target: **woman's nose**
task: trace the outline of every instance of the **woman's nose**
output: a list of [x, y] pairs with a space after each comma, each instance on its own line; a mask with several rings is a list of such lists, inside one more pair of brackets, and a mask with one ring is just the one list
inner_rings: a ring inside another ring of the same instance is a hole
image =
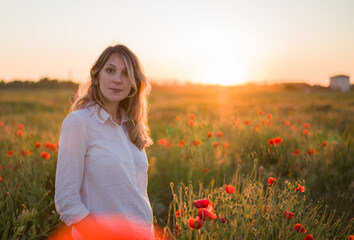
[[120, 74], [116, 74], [113, 79], [113, 82], [120, 83], [121, 83], [121, 78]]

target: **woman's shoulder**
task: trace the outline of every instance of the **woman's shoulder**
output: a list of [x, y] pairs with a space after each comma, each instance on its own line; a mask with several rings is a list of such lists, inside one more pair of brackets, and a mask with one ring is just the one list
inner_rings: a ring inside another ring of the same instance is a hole
[[69, 115], [68, 114], [64, 120], [65, 122], [69, 122], [76, 121], [85, 122], [90, 118], [91, 112], [89, 109], [89, 108], [86, 107], [72, 112]]

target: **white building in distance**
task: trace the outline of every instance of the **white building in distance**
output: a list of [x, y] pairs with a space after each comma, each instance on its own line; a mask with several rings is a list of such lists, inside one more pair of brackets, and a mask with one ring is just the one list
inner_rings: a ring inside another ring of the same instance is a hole
[[349, 92], [350, 90], [350, 85], [349, 76], [343, 75], [337, 75], [330, 78], [330, 86], [329, 86], [331, 90], [339, 91], [344, 92]]

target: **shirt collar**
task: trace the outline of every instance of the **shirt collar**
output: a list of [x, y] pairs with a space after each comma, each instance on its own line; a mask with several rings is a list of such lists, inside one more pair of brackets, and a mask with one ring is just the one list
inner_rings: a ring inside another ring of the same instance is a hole
[[[88, 108], [93, 114], [96, 119], [100, 124], [104, 124], [109, 118], [113, 124], [114, 122], [110, 114], [104, 109], [97, 104], [95, 103], [91, 104], [93, 105], [89, 104]], [[121, 117], [121, 125], [126, 122], [128, 121], [125, 110], [119, 107], [119, 109]]]

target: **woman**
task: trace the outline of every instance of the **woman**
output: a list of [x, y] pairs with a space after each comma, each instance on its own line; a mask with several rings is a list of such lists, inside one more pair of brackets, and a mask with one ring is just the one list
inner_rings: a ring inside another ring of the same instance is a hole
[[[79, 235], [85, 235], [85, 223], [94, 221], [99, 225], [98, 216], [110, 216], [114, 213], [115, 218], [130, 223], [134, 230], [138, 224], [134, 222], [139, 221], [139, 226], [147, 231], [153, 239], [152, 211], [147, 192], [147, 171], [148, 165], [144, 148], [152, 144], [147, 123], [146, 96], [151, 88], [144, 75], [138, 59], [132, 51], [123, 45], [115, 45], [105, 49], [94, 64], [90, 73], [91, 77], [87, 93], [76, 99], [71, 108], [71, 112], [63, 122], [59, 142], [59, 147], [56, 177], [55, 204], [61, 219], [69, 226], [73, 226], [73, 236], [80, 239]], [[113, 221], [112, 226], [118, 228]]]

